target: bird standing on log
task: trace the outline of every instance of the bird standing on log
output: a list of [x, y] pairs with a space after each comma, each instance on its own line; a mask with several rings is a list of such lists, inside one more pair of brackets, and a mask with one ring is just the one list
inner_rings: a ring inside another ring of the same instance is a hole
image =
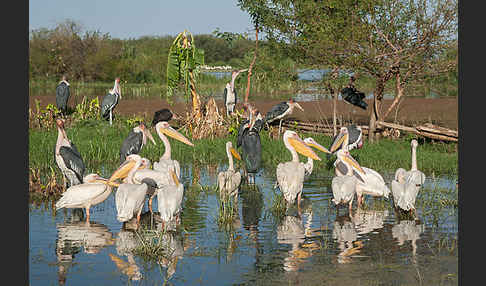
[[118, 103], [121, 98], [120, 78], [116, 78], [115, 81], [113, 89], [110, 90], [108, 94], [103, 97], [101, 104], [101, 114], [103, 118], [110, 121], [110, 125], [112, 125], [113, 111], [113, 110]]
[[65, 121], [61, 118], [56, 119], [56, 123], [58, 131], [58, 136], [54, 152], [55, 161], [57, 165], [63, 174], [64, 188], [68, 188], [75, 185], [83, 183], [83, 176], [85, 169], [85, 165], [81, 155], [74, 144], [68, 138], [65, 131], [64, 126]]
[[300, 105], [300, 104], [296, 102], [292, 99], [288, 100], [290, 101], [285, 102], [281, 102], [273, 106], [266, 114], [264, 120], [265, 123], [269, 124], [277, 120], [279, 120], [279, 137], [280, 135], [282, 122], [286, 116], [288, 116], [292, 114], [295, 107], [299, 108], [301, 111], [305, 111], [304, 110]]
[[139, 154], [143, 147], [146, 143], [148, 137], [152, 141], [154, 145], [157, 145], [152, 135], [149, 130], [142, 121], [138, 126], [134, 127], [129, 133], [128, 135], [122, 143], [120, 150], [120, 165], [124, 162], [127, 156], [133, 154]]

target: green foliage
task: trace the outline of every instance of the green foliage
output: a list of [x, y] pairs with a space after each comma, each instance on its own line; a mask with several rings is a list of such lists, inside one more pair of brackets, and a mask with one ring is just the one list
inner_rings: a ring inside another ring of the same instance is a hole
[[40, 100], [35, 100], [36, 111], [32, 113], [32, 110], [29, 110], [29, 124], [31, 127], [44, 128], [49, 129], [55, 126], [55, 118], [61, 115], [61, 111], [53, 104], [49, 104], [43, 109], [40, 108]]
[[77, 104], [73, 116], [76, 120], [85, 120], [89, 119], [98, 120], [100, 119], [100, 106], [98, 97], [93, 98], [95, 99], [89, 100], [84, 96], [81, 102], [82, 103]]
[[197, 74], [192, 73], [196, 70], [196, 66], [204, 65], [204, 51], [195, 47], [194, 39], [191, 33], [185, 30], [179, 34], [173, 42], [168, 54], [167, 69], [167, 97], [169, 98], [173, 96], [175, 90], [181, 81], [184, 81], [186, 99], [190, 96], [191, 90], [190, 85], [193, 84], [196, 79]]

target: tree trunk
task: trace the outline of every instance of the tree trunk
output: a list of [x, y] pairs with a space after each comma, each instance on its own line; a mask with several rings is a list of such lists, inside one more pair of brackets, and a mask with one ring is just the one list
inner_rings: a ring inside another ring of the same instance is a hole
[[392, 103], [388, 109], [384, 114], [381, 119], [383, 121], [387, 120], [386, 119], [386, 118], [393, 109], [399, 102], [401, 98], [403, 95], [403, 87], [401, 81], [400, 73], [396, 73], [396, 92], [397, 94]]
[[373, 102], [371, 111], [370, 115], [369, 130], [369, 139], [371, 143], [375, 142], [376, 123], [379, 119], [380, 108], [381, 106], [381, 101], [383, 97], [384, 87], [384, 82], [382, 78], [378, 78], [380, 79], [377, 79], [376, 86], [373, 95]]
[[201, 101], [199, 96], [196, 91], [195, 86], [193, 74], [192, 70], [189, 74], [190, 76], [190, 86], [192, 101], [192, 111], [193, 115], [196, 119], [200, 119], [201, 117]]

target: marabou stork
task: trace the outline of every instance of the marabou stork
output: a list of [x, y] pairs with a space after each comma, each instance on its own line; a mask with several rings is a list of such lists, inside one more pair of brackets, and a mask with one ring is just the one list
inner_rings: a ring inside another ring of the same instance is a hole
[[273, 122], [274, 121], [279, 120], [279, 137], [280, 135], [282, 122], [284, 118], [285, 117], [292, 114], [295, 107], [299, 108], [301, 111], [305, 111], [304, 110], [300, 105], [300, 104], [296, 102], [292, 99], [288, 100], [290, 101], [285, 102], [281, 102], [273, 106], [266, 114], [264, 120], [265, 123], [269, 124]]
[[123, 142], [120, 149], [120, 164], [124, 162], [127, 156], [131, 154], [138, 154], [146, 143], [148, 137], [152, 141], [154, 145], [157, 145], [152, 135], [149, 130], [142, 121], [139, 125], [133, 128]]
[[248, 176], [248, 184], [255, 185], [255, 175], [259, 170], [261, 166], [261, 144], [260, 137], [259, 133], [263, 127], [264, 122], [262, 116], [257, 109], [249, 109], [249, 118], [241, 123], [238, 131], [237, 140], [237, 148], [241, 147], [242, 160], [245, 162], [245, 170]]
[[415, 206], [414, 206], [416, 197], [421, 187], [425, 181], [426, 175], [417, 168], [416, 153], [416, 149], [418, 145], [417, 140], [413, 139], [411, 142], [411, 149], [412, 157], [411, 170], [407, 171], [402, 168], [398, 168], [395, 173], [395, 177], [391, 184], [392, 190], [393, 199], [395, 207], [397, 207], [405, 211], [413, 210], [416, 214]]
[[[377, 197], [383, 196], [387, 199], [391, 191], [386, 184], [383, 178], [379, 173], [372, 169], [366, 167], [362, 167], [363, 174], [359, 174], [363, 180], [358, 180], [356, 184], [356, 192], [358, 200], [358, 209], [362, 203], [363, 195], [365, 194]], [[335, 142], [331, 147], [331, 152], [336, 149], [335, 145], [342, 145], [342, 149], [348, 152], [349, 137], [347, 128], [341, 128], [341, 131], [338, 135]], [[345, 175], [344, 173], [340, 172], [339, 163], [337, 159], [335, 163], [336, 169], [336, 175]]]
[[292, 160], [288, 162], [278, 164], [276, 172], [277, 180], [277, 184], [284, 196], [284, 197], [288, 204], [293, 204], [296, 198], [297, 198], [298, 207], [300, 208], [300, 203], [306, 169], [303, 163], [299, 161], [298, 152], [306, 157], [310, 157], [314, 160], [321, 160], [307, 144], [299, 137], [295, 131], [286, 130], [283, 136], [283, 140], [286, 148], [289, 150], [292, 156]]
[[365, 95], [363, 92], [359, 92], [354, 86], [348, 86], [350, 87], [346, 87], [341, 90], [341, 94], [344, 102], [354, 105], [363, 109], [366, 110], [368, 104], [364, 101]]
[[349, 213], [352, 214], [352, 204], [356, 190], [356, 185], [358, 180], [361, 180], [363, 182], [364, 171], [360, 165], [354, 159], [350, 154], [345, 145], [344, 148], [337, 150], [337, 159], [335, 163], [334, 162], [336, 176], [332, 180], [331, 185], [333, 194], [333, 198], [332, 200], [337, 207], [340, 204], [349, 204]]
[[63, 174], [64, 188], [67, 188], [79, 184], [83, 183], [83, 177], [85, 169], [85, 165], [81, 156], [75, 145], [68, 138], [65, 131], [64, 126], [64, 119], [57, 118], [56, 121], [58, 132], [58, 136], [54, 152], [55, 161], [57, 165]]
[[158, 122], [163, 121], [169, 121], [173, 118], [175, 119], [179, 119], [179, 115], [178, 117], [175, 113], [172, 113], [168, 108], [164, 108], [155, 112], [153, 118], [152, 122], [152, 126], [155, 126]]
[[164, 185], [156, 191], [157, 193], [158, 206], [161, 219], [163, 225], [171, 221], [175, 216], [177, 221], [179, 221], [184, 190], [184, 185], [180, 183], [178, 178], [172, 166], [169, 169], [169, 173], [171, 180], [170, 184]]
[[118, 103], [121, 98], [120, 78], [116, 78], [115, 81], [113, 89], [110, 90], [108, 94], [103, 97], [101, 104], [101, 114], [103, 118], [110, 121], [110, 125], [112, 125], [113, 110]]
[[126, 184], [125, 182], [119, 185], [115, 196], [115, 200], [117, 212], [117, 217], [118, 221], [123, 222], [129, 221], [131, 219], [136, 215], [137, 219], [137, 223], [140, 223], [140, 215], [145, 201], [145, 197], [148, 191], [150, 184], [150, 188], [154, 188], [157, 187], [152, 185], [150, 180], [144, 181], [140, 184], [135, 182], [133, 178], [135, 173], [142, 164], [142, 158], [137, 154], [130, 154], [126, 159], [114, 173], [117, 177], [120, 175], [116, 173], [125, 172], [129, 169], [126, 179]]
[[[345, 127], [341, 127], [340, 132], [340, 133], [344, 131], [346, 129], [348, 136], [348, 146], [347, 144], [348, 151], [357, 148], [359, 149], [363, 147], [362, 131], [361, 127], [357, 126], [354, 124]], [[330, 151], [333, 154], [341, 148], [343, 144], [343, 140], [344, 138], [338, 134], [334, 136], [331, 144]], [[338, 136], [341, 141], [337, 140]]]
[[237, 103], [237, 94], [234, 85], [235, 80], [239, 73], [240, 73], [245, 71], [249, 69], [246, 69], [242, 70], [238, 70], [240, 71], [234, 70], [232, 72], [232, 77], [231, 82], [227, 83], [223, 92], [224, 103], [226, 111], [226, 115], [229, 117], [230, 115], [234, 113], [234, 110]]
[[[326, 148], [322, 146], [322, 145], [318, 143], [311, 137], [308, 137], [303, 140], [308, 146], [313, 147], [321, 151], [329, 154], [331, 152]], [[313, 159], [310, 157], [308, 157], [308, 159], [306, 163], [304, 164], [305, 170], [305, 177], [309, 177], [311, 174], [313, 170]]]
[[238, 194], [238, 188], [241, 182], [241, 173], [234, 170], [233, 155], [236, 159], [241, 160], [241, 157], [233, 147], [231, 141], [226, 142], [226, 151], [228, 159], [229, 165], [227, 171], [221, 171], [218, 175], [217, 179], [220, 196], [225, 197], [232, 197], [237, 198]]
[[112, 186], [118, 186], [117, 183], [108, 181], [97, 174], [92, 173], [84, 177], [84, 183], [72, 186], [67, 189], [56, 203], [56, 210], [63, 208], [86, 208], [86, 223], [89, 223], [90, 211], [90, 207], [104, 201], [110, 194], [112, 190]]
[[56, 88], [56, 107], [64, 114], [66, 113], [67, 109], [67, 105], [70, 95], [70, 85], [67, 80], [65, 75], [64, 75]]

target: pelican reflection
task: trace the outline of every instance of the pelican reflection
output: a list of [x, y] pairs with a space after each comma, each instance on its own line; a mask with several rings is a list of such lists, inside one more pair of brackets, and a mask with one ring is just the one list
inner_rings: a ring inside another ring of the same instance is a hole
[[420, 235], [424, 232], [424, 225], [419, 222], [420, 221], [414, 220], [402, 220], [392, 227], [392, 234], [393, 238], [397, 240], [399, 246], [401, 246], [407, 241], [411, 241], [412, 249], [412, 259], [415, 260], [417, 247], [416, 240], [420, 239]]

